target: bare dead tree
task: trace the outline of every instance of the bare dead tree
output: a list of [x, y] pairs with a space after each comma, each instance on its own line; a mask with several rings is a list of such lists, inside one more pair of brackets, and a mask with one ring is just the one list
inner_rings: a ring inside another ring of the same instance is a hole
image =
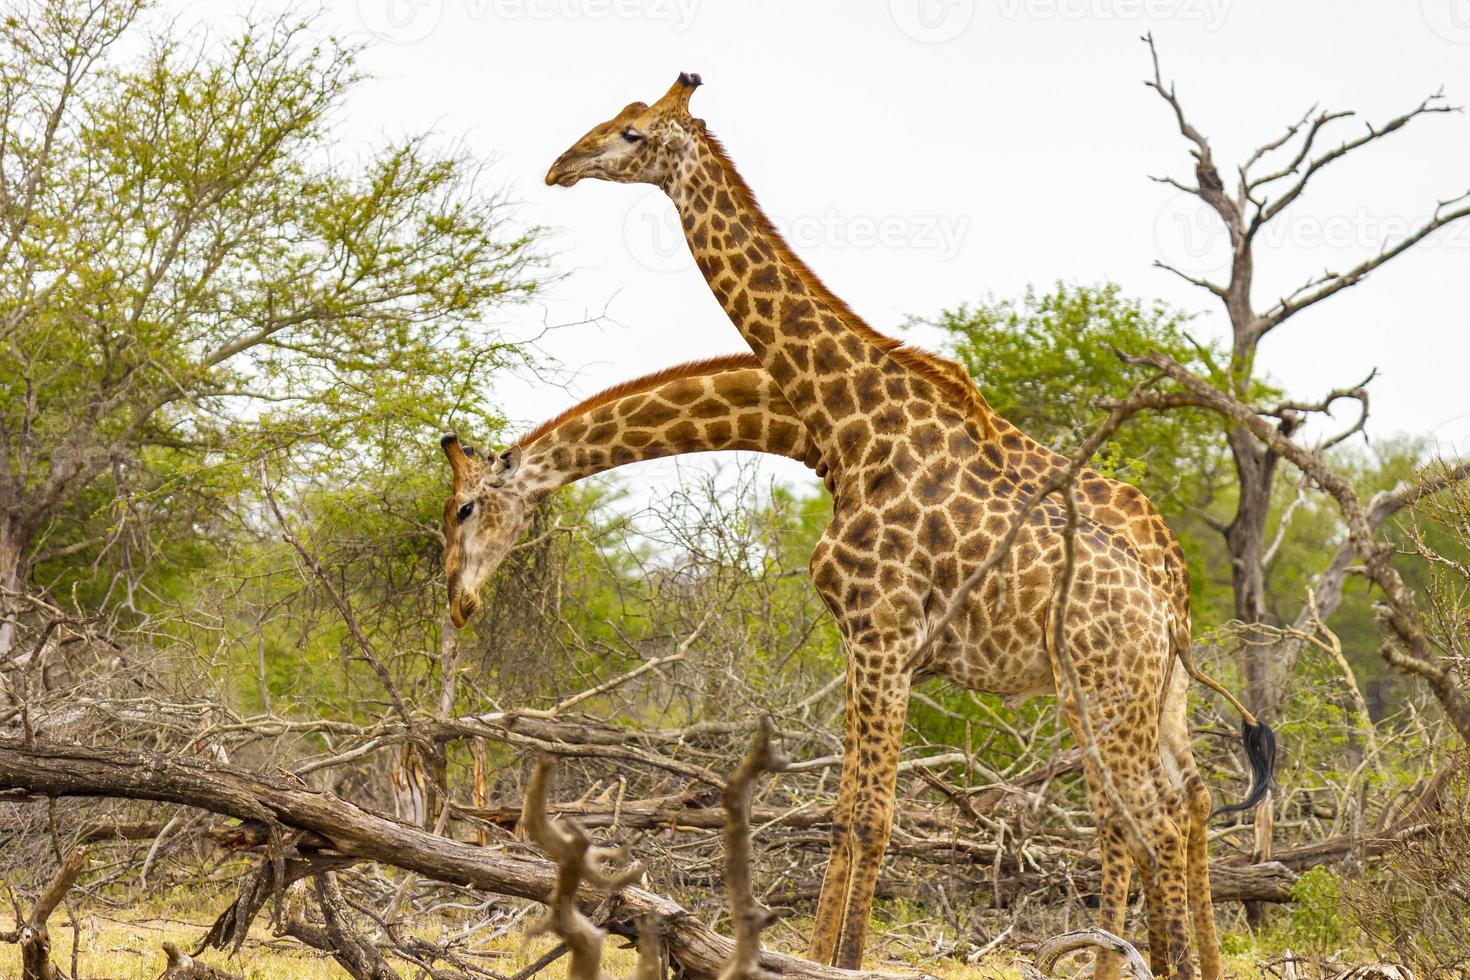
[[[1225, 227], [1231, 250], [1228, 277], [1219, 282], [1193, 275], [1161, 260], [1154, 264], [1207, 292], [1224, 308], [1232, 333], [1230, 360], [1222, 371], [1231, 398], [1249, 403], [1260, 378], [1257, 354], [1261, 341], [1297, 314], [1364, 281], [1371, 273], [1413, 248], [1435, 232], [1470, 216], [1470, 193], [1437, 202], [1427, 220], [1347, 268], [1322, 272], [1262, 309], [1251, 298], [1258, 271], [1256, 245], [1263, 230], [1286, 214], [1317, 176], [1355, 152], [1387, 138], [1421, 119], [1456, 111], [1438, 91], [1400, 115], [1349, 134], [1328, 148], [1326, 142], [1354, 112], [1310, 110], [1280, 135], [1259, 146], [1237, 167], [1224, 167], [1216, 161], [1209, 139], [1188, 117], [1173, 84], [1165, 81], [1151, 34], [1143, 36], [1152, 60], [1152, 77], [1145, 82], [1168, 106], [1194, 160], [1194, 183], [1163, 175], [1152, 179], [1201, 200]], [[1326, 450], [1361, 432], [1368, 414], [1368, 376], [1359, 384], [1331, 391], [1317, 401], [1290, 400], [1257, 409], [1280, 439], [1264, 442], [1243, 423], [1230, 418], [1226, 434], [1240, 490], [1234, 513], [1228, 522], [1210, 519], [1229, 549], [1236, 619], [1248, 624], [1269, 622], [1266, 586], [1267, 527], [1273, 489], [1283, 453], [1280, 440], [1293, 441], [1310, 419], [1327, 417], [1338, 402], [1356, 402], [1357, 416], [1349, 426], [1320, 440], [1315, 449]], [[1276, 721], [1285, 677], [1302, 644], [1291, 638], [1245, 644], [1242, 653], [1249, 708], [1268, 723]], [[1337, 607], [1342, 571], [1334, 560], [1317, 592], [1320, 612], [1326, 617]], [[1229, 188], [1221, 170], [1235, 175]]]

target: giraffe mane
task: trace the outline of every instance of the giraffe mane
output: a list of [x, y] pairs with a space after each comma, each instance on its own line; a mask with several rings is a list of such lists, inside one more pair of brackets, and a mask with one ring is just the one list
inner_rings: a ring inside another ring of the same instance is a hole
[[925, 380], [956, 398], [991, 439], [997, 436], [996, 415], [963, 365], [958, 362], [881, 333], [870, 325], [843, 300], [831, 291], [809, 265], [794, 252], [758, 202], [754, 192], [739, 172], [725, 147], [700, 119], [695, 123], [712, 153], [719, 159], [740, 202], [756, 222], [758, 230], [770, 243], [780, 259], [793, 269], [822, 304], [830, 308], [850, 326], [856, 334]]
[[717, 356], [678, 364], [656, 372], [621, 382], [588, 397], [538, 425], [515, 441], [514, 445], [525, 448], [570, 420], [611, 402], [652, 390], [679, 378], [702, 376], [745, 369], [764, 370], [754, 353], [745, 352]]

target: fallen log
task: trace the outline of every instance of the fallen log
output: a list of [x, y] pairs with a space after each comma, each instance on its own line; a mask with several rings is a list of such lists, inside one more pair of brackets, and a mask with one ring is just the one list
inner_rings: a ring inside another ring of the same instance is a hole
[[[132, 748], [102, 748], [39, 739], [30, 745], [15, 737], [0, 740], [0, 789], [53, 797], [108, 797], [158, 801], [191, 806], [228, 816], [309, 831], [322, 836], [338, 854], [392, 865], [434, 879], [544, 903], [552, 892], [557, 868], [546, 860], [453, 841], [346, 802], [327, 792], [318, 792], [205, 759], [176, 757]], [[621, 892], [614, 924], [619, 932], [632, 937], [641, 918], [655, 922], [673, 960], [692, 977], [716, 977], [735, 949], [733, 941], [704, 927], [678, 903], [649, 891], [630, 887]], [[778, 976], [816, 980], [886, 980], [900, 975], [836, 969], [779, 953], [763, 952], [760, 965]], [[589, 908], [596, 897], [588, 893]]]
[[1240, 866], [1212, 863], [1210, 869], [1211, 898], [1217, 903], [1224, 901], [1285, 903], [1291, 901], [1291, 891], [1299, 875], [1280, 862], [1273, 861], [1249, 866]]

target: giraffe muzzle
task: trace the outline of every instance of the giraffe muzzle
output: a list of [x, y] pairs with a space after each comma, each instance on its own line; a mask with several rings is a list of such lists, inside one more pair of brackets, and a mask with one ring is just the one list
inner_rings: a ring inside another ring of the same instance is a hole
[[570, 187], [577, 183], [585, 174], [587, 168], [585, 164], [579, 165], [574, 161], [568, 159], [566, 155], [556, 161], [548, 171], [545, 178], [545, 183], [549, 186], [557, 186]]
[[449, 610], [451, 620], [456, 629], [463, 629], [473, 615], [478, 611], [480, 604], [478, 595], [461, 587], [457, 576], [450, 586]]

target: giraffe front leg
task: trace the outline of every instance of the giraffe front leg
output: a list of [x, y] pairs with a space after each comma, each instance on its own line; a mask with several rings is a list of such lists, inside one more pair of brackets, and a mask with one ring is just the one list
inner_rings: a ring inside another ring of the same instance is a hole
[[818, 905], [808, 957], [816, 961], [851, 969], [860, 967], [881, 862], [891, 833], [897, 770], [908, 701], [909, 678], [899, 658], [850, 651], [843, 760], [837, 806], [834, 813], [833, 846]]

